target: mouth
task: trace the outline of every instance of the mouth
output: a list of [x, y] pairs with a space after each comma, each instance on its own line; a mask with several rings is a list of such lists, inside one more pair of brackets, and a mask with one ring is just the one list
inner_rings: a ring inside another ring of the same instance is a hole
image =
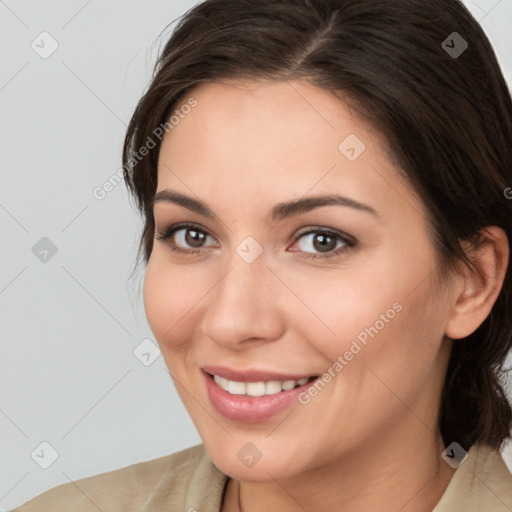
[[276, 380], [249, 382], [244, 382], [232, 380], [214, 374], [210, 376], [219, 387], [231, 395], [241, 395], [257, 397], [276, 394], [294, 389], [309, 384], [319, 376], [306, 377], [296, 380], [292, 379], [280, 381]]
[[283, 412], [294, 404], [298, 404], [300, 396], [320, 375], [287, 375], [268, 372], [250, 371], [241, 372], [221, 367], [203, 367], [202, 371], [209, 400], [215, 410], [229, 420], [241, 423], [255, 423], [267, 421]]

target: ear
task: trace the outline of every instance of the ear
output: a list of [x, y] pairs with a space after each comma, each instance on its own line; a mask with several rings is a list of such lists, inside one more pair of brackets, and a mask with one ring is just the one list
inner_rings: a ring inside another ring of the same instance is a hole
[[496, 226], [489, 226], [481, 230], [482, 239], [477, 247], [471, 246], [467, 248], [466, 252], [476, 268], [476, 271], [463, 265], [462, 275], [456, 277], [453, 281], [456, 285], [450, 313], [445, 330], [446, 336], [453, 339], [460, 339], [468, 336], [476, 330], [488, 316], [502, 288], [509, 260], [509, 246], [506, 234], [502, 229]]

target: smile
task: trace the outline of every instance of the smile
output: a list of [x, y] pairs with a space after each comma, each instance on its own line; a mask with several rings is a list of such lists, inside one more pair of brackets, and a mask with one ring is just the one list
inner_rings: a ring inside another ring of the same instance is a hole
[[233, 395], [243, 395], [255, 397], [267, 395], [271, 395], [279, 393], [283, 391], [288, 391], [293, 389], [298, 386], [302, 386], [315, 377], [303, 378], [299, 380], [294, 380], [258, 382], [240, 382], [227, 379], [214, 374], [213, 378], [216, 384], [225, 391]]
[[202, 373], [207, 395], [211, 404], [216, 411], [226, 418], [232, 421], [246, 423], [254, 423], [263, 422], [277, 416], [293, 405], [298, 403], [298, 397], [318, 376], [309, 376], [302, 374], [286, 374], [274, 372], [247, 369], [243, 371], [217, 366], [202, 367]]

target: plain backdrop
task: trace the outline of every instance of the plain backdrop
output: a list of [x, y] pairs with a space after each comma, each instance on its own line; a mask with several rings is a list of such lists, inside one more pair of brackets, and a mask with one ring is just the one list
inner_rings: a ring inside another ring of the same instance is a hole
[[[0, 0], [0, 161], [1, 177], [0, 200], [1, 246], [0, 302], [1, 350], [0, 383], [0, 510], [9, 510], [53, 486], [168, 454], [201, 442], [178, 397], [145, 318], [141, 295], [142, 272], [128, 280], [135, 258], [141, 223], [123, 183], [110, 187], [103, 185], [119, 172], [122, 140], [130, 117], [149, 80], [157, 53], [169, 30], [165, 27], [197, 3], [189, 0]], [[480, 0], [466, 3], [491, 39], [508, 80], [512, 85], [512, 0]], [[505, 449], [506, 462], [512, 469], [512, 448]], [[98, 186], [106, 192], [98, 199]]]

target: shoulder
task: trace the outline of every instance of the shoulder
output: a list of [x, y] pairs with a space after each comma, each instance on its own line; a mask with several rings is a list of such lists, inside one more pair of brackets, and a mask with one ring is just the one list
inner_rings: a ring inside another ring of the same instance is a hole
[[463, 507], [466, 512], [510, 512], [512, 508], [512, 475], [508, 469], [500, 453], [487, 445], [475, 444], [469, 451], [467, 457], [456, 470], [442, 498], [433, 512], [446, 512]]
[[200, 444], [169, 455], [59, 485], [39, 495], [12, 512], [54, 512], [61, 510], [68, 512], [95, 512], [102, 510], [113, 512], [122, 512], [139, 511], [151, 504], [151, 509], [160, 510], [188, 509], [194, 507], [192, 501], [198, 502], [207, 497], [211, 500], [220, 499], [227, 477], [214, 466], [203, 445]]

